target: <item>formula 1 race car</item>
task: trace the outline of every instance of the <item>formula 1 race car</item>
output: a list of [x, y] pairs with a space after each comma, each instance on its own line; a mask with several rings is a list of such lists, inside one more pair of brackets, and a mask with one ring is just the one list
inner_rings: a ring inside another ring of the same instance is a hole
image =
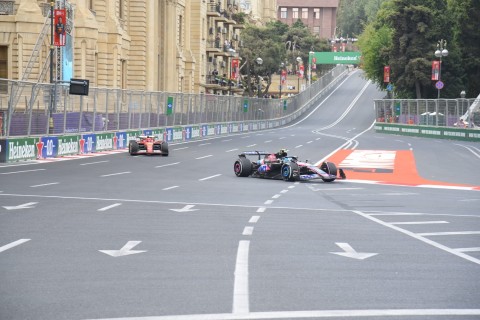
[[168, 142], [160, 140], [155, 140], [155, 137], [151, 136], [147, 136], [141, 135], [143, 136], [138, 136], [136, 140], [129, 140], [128, 150], [130, 155], [147, 154], [149, 155], [160, 154], [167, 157], [169, 153], [168, 148]]
[[[326, 182], [332, 182], [337, 179], [346, 179], [346, 175], [342, 169], [338, 169], [334, 163], [330, 162], [324, 162], [320, 165], [316, 166], [307, 162], [300, 162], [296, 156], [287, 156], [287, 151], [283, 149], [276, 153], [270, 153], [259, 151], [247, 151], [240, 154], [238, 159], [234, 162], [234, 172], [237, 177], [253, 177], [275, 179], [289, 181], [303, 181], [315, 179], [320, 179]], [[255, 160], [248, 159], [248, 156], [256, 156]]]

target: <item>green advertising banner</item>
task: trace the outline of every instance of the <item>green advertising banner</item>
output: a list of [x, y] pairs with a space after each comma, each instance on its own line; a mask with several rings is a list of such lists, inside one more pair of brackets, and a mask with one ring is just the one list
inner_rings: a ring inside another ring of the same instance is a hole
[[114, 148], [113, 140], [114, 136], [114, 133], [105, 133], [101, 134], [96, 134], [96, 151], [113, 150]]
[[480, 142], [480, 133], [473, 129], [464, 129], [447, 127], [429, 126], [421, 126], [397, 124], [376, 123], [374, 128], [376, 132], [380, 132], [385, 133], [411, 136], [435, 138], [455, 140], [473, 141]]
[[170, 96], [167, 99], [167, 108], [166, 113], [167, 115], [171, 115], [173, 112], [174, 101], [174, 97]]
[[311, 65], [313, 60], [316, 64], [359, 64], [360, 62], [361, 52], [315, 52], [309, 56], [310, 63]]
[[68, 135], [66, 136], [62, 136], [58, 137], [58, 149], [57, 156], [71, 155], [78, 154], [79, 154], [79, 144], [80, 136], [78, 135]]
[[19, 138], [17, 139], [7, 139], [7, 156], [6, 161], [8, 162], [22, 160], [29, 160], [36, 159], [36, 138]]

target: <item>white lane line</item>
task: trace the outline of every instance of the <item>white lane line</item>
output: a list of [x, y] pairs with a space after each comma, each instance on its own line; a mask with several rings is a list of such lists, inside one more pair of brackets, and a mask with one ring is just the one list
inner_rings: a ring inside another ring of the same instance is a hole
[[314, 141], [308, 141], [307, 144], [309, 144], [313, 142]]
[[200, 179], [199, 180], [199, 181], [203, 181], [217, 177], [221, 176], [221, 174], [217, 174], [212, 176], [211, 176]]
[[155, 168], [159, 168], [164, 167], [176, 165], [180, 164], [180, 162], [174, 162], [176, 163], [172, 163], [156, 166], [155, 167]]
[[265, 207], [262, 207], [258, 208], [256, 212], [259, 213], [261, 213], [265, 212], [266, 208]]
[[398, 225], [414, 225], [431, 224], [446, 224], [450, 222], [444, 221], [412, 221], [410, 222], [390, 222], [391, 224]]
[[190, 147], [181, 147], [173, 149], [173, 151], [177, 151], [187, 149]]
[[210, 142], [206, 142], [208, 143], [203, 143], [198, 145], [198, 146], [202, 146], [209, 145], [212, 143]]
[[272, 140], [268, 140], [263, 143], [268, 143], [272, 142]]
[[198, 160], [208, 158], [214, 156], [212, 155], [207, 155], [205, 156], [204, 156], [196, 158], [194, 158]]
[[159, 316], [119, 318], [113, 318], [95, 319], [98, 320], [187, 320], [241, 320], [277, 319], [326, 318], [360, 318], [365, 319], [365, 317], [391, 317], [415, 316], [419, 317], [436, 316], [461, 316], [476, 316], [480, 315], [480, 309], [376, 309], [370, 310], [366, 309], [356, 310], [320, 310], [298, 311], [282, 311], [260, 312], [242, 312], [242, 314], [237, 313], [209, 314], [175, 315], [165, 316]]
[[299, 145], [295, 146], [295, 148], [299, 148], [303, 146], [304, 145]]
[[409, 213], [399, 212], [397, 213], [371, 213], [368, 215], [375, 216], [402, 216], [419, 215], [424, 215], [424, 213]]
[[281, 193], [286, 193], [290, 190], [283, 190], [281, 191], [279, 192]]
[[291, 189], [295, 187], [294, 185], [290, 186], [287, 188]]
[[33, 169], [31, 170], [26, 170], [18, 171], [10, 172], [0, 173], [0, 174], [5, 175], [13, 174], [18, 173], [32, 172], [37, 171], [43, 171], [47, 169]]
[[110, 161], [106, 160], [104, 161], [99, 161], [86, 163], [80, 164], [82, 166], [96, 164], [108, 162]]
[[315, 139], [316, 141], [321, 139], [321, 137]]
[[453, 250], [455, 250], [461, 252], [478, 252], [480, 251], [480, 247], [472, 247], [468, 248], [457, 248]]
[[260, 218], [260, 216], [252, 216], [249, 221], [249, 223], [257, 223]]
[[233, 314], [238, 314], [240, 313], [245, 314], [249, 314], [249, 277], [248, 279], [249, 249], [250, 241], [243, 240], [239, 242], [237, 254], [234, 276], [233, 308]]
[[0, 248], [0, 253], [7, 250], [24, 243], [31, 240], [32, 239], [20, 239], [18, 240], [8, 244], [1, 247]]
[[121, 205], [121, 203], [117, 203], [110, 205], [99, 209], [96, 211], [105, 211], [110, 209]]
[[353, 210], [353, 212], [365, 218], [375, 222], [386, 227], [397, 231], [437, 248], [472, 262], [480, 266], [480, 259], [475, 258], [446, 246], [432, 240], [423, 236], [401, 228], [390, 224], [383, 221], [367, 214], [361, 211]]
[[236, 149], [232, 149], [225, 151], [227, 152], [231, 152], [239, 150], [238, 148], [234, 148]]
[[116, 173], [110, 174], [102, 175], [99, 177], [106, 177], [119, 175], [128, 174], [132, 172], [118, 172], [120, 173]]
[[246, 146], [247, 148], [256, 146], [256, 144], [251, 144], [253, 145], [248, 145]]
[[282, 195], [279, 194], [275, 194], [277, 195], [272, 196], [272, 199], [277, 199]]
[[467, 235], [480, 234], [480, 231], [460, 231], [456, 232], [443, 232], [425, 233], [417, 233], [418, 236], [435, 236], [454, 235]]
[[232, 141], [232, 139], [226, 139], [224, 140], [221, 141], [224, 142]]
[[242, 235], [249, 236], [253, 234], [253, 231], [254, 227], [248, 226], [244, 228]]
[[164, 191], [169, 190], [180, 187], [178, 186], [170, 186], [172, 187], [168, 187], [161, 189]]
[[50, 183], [42, 184], [30, 186], [31, 187], [33, 188], [38, 187], [53, 185], [59, 184], [59, 182], [54, 182]]
[[286, 138], [286, 137], [280, 137], [279, 140], [287, 139]]
[[263, 203], [267, 205], [269, 204], [272, 204], [273, 202], [273, 200], [268, 200]]

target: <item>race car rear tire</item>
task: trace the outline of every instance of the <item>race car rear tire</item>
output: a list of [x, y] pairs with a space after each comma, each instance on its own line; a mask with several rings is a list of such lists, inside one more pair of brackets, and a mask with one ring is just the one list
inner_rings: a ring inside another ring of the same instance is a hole
[[242, 158], [237, 159], [234, 164], [234, 172], [237, 177], [247, 177], [251, 175], [253, 170], [252, 169], [252, 162], [246, 158], [240, 157]]
[[[335, 164], [331, 162], [323, 162], [323, 163], [320, 168], [322, 170], [331, 175], [337, 176], [337, 173], [338, 171]], [[332, 178], [330, 179], [321, 179], [325, 182], [332, 182], [337, 178]]]
[[168, 144], [166, 141], [163, 141], [161, 144], [161, 150], [162, 156], [167, 156], [169, 155], [169, 151]]
[[295, 162], [292, 162], [288, 163], [282, 164], [281, 173], [283, 180], [288, 181], [297, 181], [299, 178], [299, 166]]
[[137, 142], [133, 140], [129, 142], [129, 146], [128, 148], [130, 155], [134, 155], [138, 153], [139, 149], [139, 146]]

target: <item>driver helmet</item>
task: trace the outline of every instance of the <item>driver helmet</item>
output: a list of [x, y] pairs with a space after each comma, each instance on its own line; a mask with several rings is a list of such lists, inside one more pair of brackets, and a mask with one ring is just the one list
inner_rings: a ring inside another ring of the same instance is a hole
[[287, 151], [289, 150], [285, 149], [280, 149], [279, 153], [278, 151], [278, 156], [281, 157], [286, 157], [287, 155]]

